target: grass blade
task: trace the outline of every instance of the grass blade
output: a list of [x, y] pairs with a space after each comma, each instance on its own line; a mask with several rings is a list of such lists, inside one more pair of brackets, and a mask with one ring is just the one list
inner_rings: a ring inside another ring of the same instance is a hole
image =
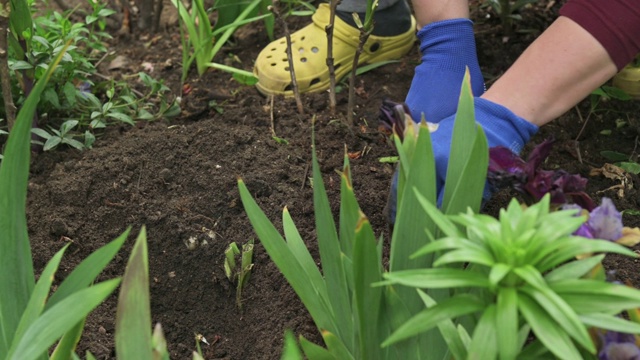
[[328, 296], [325, 282], [315, 262], [304, 243], [295, 225], [287, 208], [283, 209], [283, 227], [288, 247], [290, 250], [294, 260], [296, 260], [304, 270], [308, 278], [310, 284], [312, 285], [319, 297], [325, 301], [328, 301]]
[[354, 243], [354, 256], [353, 260], [355, 308], [358, 314], [358, 319], [360, 350], [360, 358], [373, 360], [379, 359], [381, 354], [379, 346], [380, 342], [378, 337], [379, 331], [378, 321], [380, 317], [380, 312], [382, 296], [382, 288], [370, 286], [381, 279], [382, 268], [378, 258], [376, 239], [368, 219], [362, 213], [356, 228]]
[[95, 281], [96, 278], [111, 261], [118, 252], [130, 233], [130, 228], [117, 238], [95, 251], [80, 263], [65, 279], [60, 285], [47, 304], [48, 309], [67, 296], [81, 289], [85, 288]]
[[152, 353], [151, 315], [150, 306], [148, 260], [146, 229], [143, 225], [133, 248], [124, 274], [119, 296], [116, 317], [116, 355], [118, 359], [126, 360], [145, 359], [151, 359]]
[[120, 282], [120, 279], [112, 279], [79, 291], [67, 297], [45, 312], [28, 328], [13, 352], [13, 355], [7, 359], [14, 360], [31, 360], [35, 359], [46, 352], [49, 347], [58, 339], [83, 319], [108, 296], [116, 289]]
[[30, 136], [31, 122], [33, 118], [42, 92], [51, 75], [65, 53], [69, 43], [67, 43], [47, 69], [45, 76], [38, 81], [25, 101], [17, 116], [15, 124], [7, 141], [3, 159], [0, 168], [0, 230], [0, 246], [1, 250], [0, 255], [0, 354], [7, 354], [12, 342], [21, 317], [29, 299], [35, 283], [31, 251], [28, 236], [26, 220], [26, 201], [30, 159]]
[[[24, 333], [32, 323], [36, 321], [43, 311], [54, 279], [54, 276], [57, 270], [62, 257], [68, 246], [67, 244], [50, 259], [42, 273], [32, 292], [27, 305], [23, 313], [19, 324], [15, 333], [15, 339], [20, 339], [23, 337]], [[14, 341], [13, 346], [17, 345], [16, 341]], [[13, 353], [9, 350], [9, 354]]]
[[347, 286], [345, 271], [341, 257], [341, 250], [335, 224], [321, 174], [314, 145], [313, 146], [312, 165], [314, 189], [313, 187], [314, 208], [319, 249], [321, 258], [322, 268], [325, 278], [327, 289], [332, 289], [329, 293], [329, 298], [333, 311], [333, 315], [337, 326], [335, 334], [345, 342], [345, 346], [351, 350], [354, 345], [353, 338], [353, 320], [351, 314], [350, 295]]
[[67, 360], [71, 358], [74, 354], [75, 349], [79, 341], [83, 331], [85, 323], [85, 318], [77, 324], [64, 334], [51, 355], [50, 360]]
[[285, 277], [310, 313], [316, 325], [320, 329], [336, 330], [336, 326], [332, 315], [332, 311], [328, 304], [323, 303], [322, 299], [318, 295], [309, 285], [311, 282], [309, 277], [304, 269], [296, 259], [294, 254], [273, 225], [268, 219], [251, 196], [246, 186], [242, 180], [238, 180], [238, 186], [241, 199], [246, 213], [255, 232], [272, 260]]

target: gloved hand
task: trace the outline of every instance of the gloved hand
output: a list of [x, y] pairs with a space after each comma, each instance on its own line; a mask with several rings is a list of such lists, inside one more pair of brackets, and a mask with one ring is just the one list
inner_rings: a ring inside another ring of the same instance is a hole
[[437, 123], [456, 112], [462, 82], [465, 72], [465, 68], [469, 68], [473, 96], [481, 96], [484, 91], [484, 84], [482, 74], [478, 63], [472, 22], [468, 19], [461, 18], [441, 21], [432, 23], [422, 28], [417, 34], [420, 44], [420, 50], [422, 55], [421, 62], [416, 68], [414, 77], [405, 102], [409, 107], [413, 119], [419, 123], [423, 113], [427, 122]]
[[[482, 127], [486, 135], [489, 147], [502, 146], [506, 147], [515, 153], [519, 153], [522, 148], [537, 131], [537, 126], [519, 117], [503, 106], [482, 98], [474, 98], [474, 104], [476, 120]], [[439, 122], [436, 130], [431, 133], [432, 143], [436, 166], [436, 177], [438, 200], [438, 207], [442, 202], [445, 179], [447, 172], [455, 115], [451, 115]], [[398, 169], [396, 169], [392, 181], [387, 208], [388, 221], [394, 223], [397, 210], [397, 193]], [[485, 191], [485, 201], [491, 194]]]

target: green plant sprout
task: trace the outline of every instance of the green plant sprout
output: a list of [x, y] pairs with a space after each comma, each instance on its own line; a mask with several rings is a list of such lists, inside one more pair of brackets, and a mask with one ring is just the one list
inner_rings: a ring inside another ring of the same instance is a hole
[[[225, 259], [224, 266], [225, 274], [231, 282], [237, 282], [236, 293], [236, 301], [238, 308], [242, 309], [242, 291], [249, 279], [253, 265], [254, 267], [253, 260], [254, 240], [252, 239], [242, 245], [242, 252], [238, 247], [238, 245], [234, 242], [230, 243], [225, 252]], [[240, 264], [238, 267], [236, 259], [239, 255], [240, 259]]]
[[[213, 28], [209, 19], [209, 15], [205, 8], [202, 0], [192, 0], [191, 14], [182, 4], [179, 0], [171, 0], [173, 4], [178, 10], [182, 24], [186, 27], [186, 32], [180, 27], [182, 47], [182, 82], [186, 80], [190, 66], [195, 59], [198, 74], [202, 75], [210, 66], [231, 73], [236, 80], [243, 84], [252, 85], [258, 82], [256, 77], [250, 72], [221, 64], [213, 63], [212, 60], [222, 47], [226, 43], [238, 27], [259, 20], [268, 18], [272, 14], [253, 15], [265, 0], [253, 0], [248, 3], [240, 2], [235, 3], [236, 6], [221, 6], [217, 7], [220, 18], [229, 24], [219, 27]], [[229, 15], [224, 12], [228, 11], [235, 12], [238, 6], [242, 6], [242, 11], [230, 22]]]

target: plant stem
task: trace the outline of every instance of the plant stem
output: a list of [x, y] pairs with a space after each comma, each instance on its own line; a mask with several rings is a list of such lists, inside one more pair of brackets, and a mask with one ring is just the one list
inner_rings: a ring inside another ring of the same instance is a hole
[[10, 12], [10, 7], [7, 0], [0, 0], [1, 9], [0, 10], [0, 79], [3, 98], [5, 106], [5, 115], [7, 122], [9, 132], [10, 131], [15, 121], [16, 113], [16, 108], [13, 102], [11, 87], [11, 81], [8, 64], [8, 40], [7, 42]]
[[330, 5], [330, 14], [329, 23], [325, 29], [327, 36], [328, 43], [327, 44], [327, 56], [326, 63], [329, 71], [329, 75], [330, 85], [329, 89], [330, 111], [331, 115], [335, 116], [336, 110], [336, 94], [335, 90], [336, 84], [335, 71], [333, 53], [333, 33], [335, 21], [336, 9], [341, 0], [331, 0]]
[[281, 23], [283, 27], [285, 34], [287, 45], [286, 51], [288, 60], [290, 76], [291, 76], [292, 89], [293, 91], [299, 114], [302, 115], [304, 114], [304, 110], [299, 91], [294, 69], [294, 66], [292, 53], [291, 36], [286, 22], [278, 10], [279, 0], [274, 0], [272, 6], [269, 7], [270, 10], [274, 15]]
[[359, 44], [354, 57], [352, 69], [351, 74], [349, 81], [349, 93], [348, 98], [347, 119], [349, 124], [356, 125], [353, 117], [355, 102], [355, 81], [358, 64], [360, 55], [362, 52], [365, 44], [371, 32], [370, 31], [366, 31], [364, 27], [360, 28]]

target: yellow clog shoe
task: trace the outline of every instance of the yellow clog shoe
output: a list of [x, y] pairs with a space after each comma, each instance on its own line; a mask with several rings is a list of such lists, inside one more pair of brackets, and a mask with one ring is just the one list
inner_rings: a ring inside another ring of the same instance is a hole
[[[325, 28], [329, 21], [330, 10], [328, 4], [321, 4], [312, 17], [312, 23], [290, 35], [291, 36], [293, 61], [296, 78], [300, 92], [320, 92], [328, 89], [330, 84], [328, 68], [326, 64], [327, 54], [327, 38]], [[256, 85], [261, 94], [270, 95], [275, 94], [289, 96], [293, 95], [289, 65], [286, 51], [287, 43], [284, 37], [271, 43], [262, 50], [255, 62], [254, 73], [259, 80]], [[412, 24], [408, 31], [400, 35], [384, 37], [371, 35], [365, 45], [358, 64], [371, 63], [399, 59], [411, 49], [415, 41], [416, 25], [415, 20], [412, 16]], [[354, 56], [359, 43], [359, 30], [349, 25], [336, 16], [335, 19], [333, 41], [333, 53], [336, 79], [340, 79], [352, 70]]]

